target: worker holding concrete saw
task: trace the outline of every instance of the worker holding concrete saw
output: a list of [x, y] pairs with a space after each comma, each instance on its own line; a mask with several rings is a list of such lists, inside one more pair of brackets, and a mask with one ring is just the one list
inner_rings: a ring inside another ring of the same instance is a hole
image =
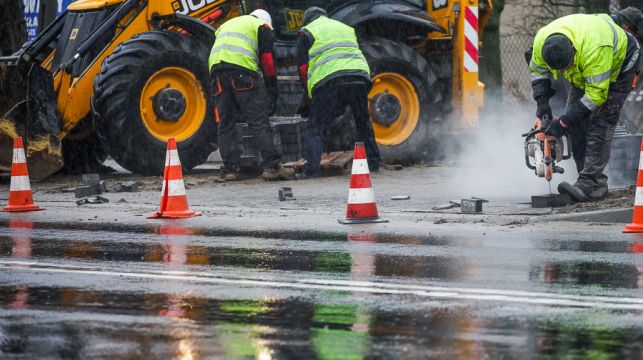
[[263, 169], [262, 177], [267, 180], [280, 180], [295, 179], [295, 170], [282, 167], [278, 153], [274, 145], [272, 132], [268, 117], [274, 113], [279, 92], [278, 91], [273, 49], [274, 39], [271, 16], [264, 10], [258, 9], [247, 15], [234, 18], [221, 25], [216, 33], [216, 39], [209, 58], [209, 66], [211, 70], [212, 88], [218, 125], [218, 136], [220, 153], [224, 163], [221, 178], [226, 181], [233, 181], [241, 178], [240, 167], [240, 153], [236, 128], [238, 114], [241, 121], [247, 123], [263, 159], [262, 165]]
[[320, 161], [323, 150], [322, 134], [326, 134], [326, 127], [336, 118], [344, 114], [346, 108], [350, 106], [357, 132], [357, 141], [364, 142], [370, 170], [379, 170], [379, 154], [368, 110], [368, 94], [372, 86], [368, 64], [359, 47], [354, 29], [338, 21], [328, 18], [326, 11], [318, 7], [311, 7], [304, 12], [304, 27], [299, 31], [297, 43], [299, 75], [311, 100], [309, 124], [305, 132], [305, 156], [306, 163], [303, 173], [303, 178], [314, 178], [320, 176]]
[[[600, 200], [608, 194], [607, 177], [603, 172], [610, 158], [612, 140], [621, 109], [632, 86], [639, 62], [639, 45], [635, 38], [620, 27], [607, 15], [574, 14], [557, 19], [539, 30], [534, 40], [530, 66], [534, 99], [537, 103], [537, 117], [541, 119], [545, 134], [557, 137], [567, 134], [571, 137], [573, 155], [579, 175], [575, 184], [561, 183], [558, 187], [559, 193], [570, 195], [575, 201], [582, 202]], [[569, 94], [565, 113], [558, 118], [553, 118], [549, 100], [552, 95], [551, 79], [563, 75], [572, 85]]]

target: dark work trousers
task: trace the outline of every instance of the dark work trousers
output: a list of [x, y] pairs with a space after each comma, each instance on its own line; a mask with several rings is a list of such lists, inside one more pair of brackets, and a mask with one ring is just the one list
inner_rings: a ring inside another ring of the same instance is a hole
[[[573, 156], [579, 175], [578, 179], [575, 185], [585, 192], [589, 197], [602, 197], [607, 191], [607, 177], [603, 172], [610, 158], [612, 142], [616, 126], [619, 120], [621, 109], [632, 87], [634, 77], [638, 64], [634, 68], [620, 74], [615, 83], [611, 84], [606, 102], [593, 112], [587, 120], [579, 124], [570, 127], [569, 132], [571, 139]], [[572, 86], [568, 98], [567, 107], [577, 102], [584, 96], [584, 91]], [[625, 56], [624, 68], [631, 57]], [[628, 45], [628, 54], [630, 49]]]
[[218, 130], [218, 144], [225, 169], [238, 171], [241, 152], [238, 145], [238, 138], [236, 126], [237, 122], [247, 123], [250, 131], [254, 138], [256, 147], [260, 152], [263, 159], [262, 168], [277, 168], [280, 162], [279, 157], [273, 142], [273, 136], [269, 121], [270, 100], [262, 77], [258, 75], [254, 76], [240, 70], [214, 70], [211, 75], [211, 83], [214, 102], [219, 119]]
[[336, 118], [344, 114], [347, 106], [350, 107], [357, 131], [357, 141], [364, 143], [370, 170], [379, 170], [379, 150], [376, 143], [368, 109], [368, 94], [371, 84], [363, 78], [356, 76], [341, 76], [330, 80], [314, 88], [310, 108], [311, 116], [305, 132], [305, 157], [306, 163], [303, 175], [313, 177], [320, 176], [320, 163], [323, 150], [323, 140], [322, 136], [326, 136], [328, 125]]

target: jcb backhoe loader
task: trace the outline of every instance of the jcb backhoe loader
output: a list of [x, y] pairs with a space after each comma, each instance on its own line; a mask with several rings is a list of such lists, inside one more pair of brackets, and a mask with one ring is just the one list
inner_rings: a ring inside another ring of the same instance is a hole
[[73, 171], [91, 171], [102, 163], [108, 154], [127, 170], [144, 174], [161, 175], [164, 164], [165, 141], [172, 136], [177, 140], [183, 166], [187, 171], [204, 162], [216, 146], [216, 123], [211, 102], [207, 64], [208, 53], [214, 40], [214, 27], [228, 19], [261, 7], [272, 13], [277, 39], [276, 49], [282, 94], [278, 108], [279, 115], [294, 115], [304, 91], [296, 79], [295, 37], [306, 8], [313, 5], [325, 7], [331, 16], [356, 28], [361, 46], [370, 64], [374, 83], [369, 106], [381, 152], [385, 160], [411, 161], [426, 157], [432, 137], [447, 123], [452, 130], [476, 125], [478, 108], [482, 105], [482, 87], [477, 77], [478, 39], [491, 9], [491, 0], [241, 0], [77, 0], [32, 42], [10, 57], [0, 58], [0, 115], [7, 113], [0, 120], [0, 170], [9, 168], [11, 161], [11, 139], [19, 134], [26, 138], [30, 175], [35, 180], [44, 179], [64, 166]]

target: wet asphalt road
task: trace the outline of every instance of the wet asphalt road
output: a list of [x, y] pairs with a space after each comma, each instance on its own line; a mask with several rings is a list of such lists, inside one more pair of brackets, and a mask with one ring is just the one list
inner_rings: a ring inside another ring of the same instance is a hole
[[0, 229], [0, 358], [182, 358], [332, 359], [385, 358], [556, 358], [560, 357], [637, 359], [643, 356], [643, 254], [643, 238], [620, 236], [605, 238], [597, 236], [523, 238], [509, 232], [490, 232], [481, 236], [382, 236], [360, 233], [341, 239], [301, 240], [203, 236], [174, 225], [161, 226], [154, 232], [122, 232], [37, 229], [25, 218], [11, 218], [9, 227]]

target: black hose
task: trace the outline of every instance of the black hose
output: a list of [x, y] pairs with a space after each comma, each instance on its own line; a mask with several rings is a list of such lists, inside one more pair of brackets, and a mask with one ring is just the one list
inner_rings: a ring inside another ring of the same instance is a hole
[[50, 25], [46, 27], [44, 31], [40, 34], [25, 48], [24, 53], [30, 57], [29, 61], [30, 60], [34, 59], [42, 50], [49, 46], [50, 43], [59, 35], [63, 28], [65, 22], [64, 20], [68, 14], [66, 10], [62, 15], [56, 18]]

